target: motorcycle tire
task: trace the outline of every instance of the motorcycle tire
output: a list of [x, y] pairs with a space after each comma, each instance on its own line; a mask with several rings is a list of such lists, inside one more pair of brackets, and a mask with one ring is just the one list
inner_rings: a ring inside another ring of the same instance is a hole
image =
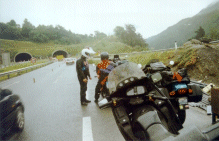
[[22, 107], [20, 106], [18, 107], [17, 108], [17, 113], [14, 127], [15, 131], [22, 131], [24, 128], [25, 119], [24, 118], [24, 112]]
[[147, 134], [145, 134], [144, 130], [142, 128], [139, 124], [139, 123], [136, 122], [133, 126], [133, 132], [135, 136], [136, 137], [141, 141], [145, 141], [149, 139], [149, 135], [148, 137]]
[[178, 117], [182, 125], [185, 121], [186, 117], [186, 110], [178, 110]]

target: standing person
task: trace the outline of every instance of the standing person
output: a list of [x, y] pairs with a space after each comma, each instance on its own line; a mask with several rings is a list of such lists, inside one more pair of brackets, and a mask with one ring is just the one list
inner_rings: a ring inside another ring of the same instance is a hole
[[113, 62], [109, 61], [109, 56], [107, 52], [102, 52], [100, 56], [101, 56], [101, 62], [99, 63], [98, 64], [96, 68], [96, 72], [99, 80], [98, 80], [95, 90], [95, 101], [93, 102], [97, 103], [99, 98], [99, 94], [101, 90], [101, 88], [102, 88], [106, 89], [106, 85], [105, 82], [107, 81], [108, 75], [115, 66], [115, 64]]
[[76, 69], [78, 78], [80, 85], [80, 97], [81, 105], [88, 105], [86, 104], [92, 101], [86, 99], [86, 95], [87, 87], [88, 77], [91, 80], [92, 79], [90, 75], [89, 69], [89, 65], [87, 61], [87, 59], [91, 53], [95, 53], [92, 48], [86, 48], [82, 50], [81, 54], [82, 54], [81, 58], [79, 58], [76, 62]]

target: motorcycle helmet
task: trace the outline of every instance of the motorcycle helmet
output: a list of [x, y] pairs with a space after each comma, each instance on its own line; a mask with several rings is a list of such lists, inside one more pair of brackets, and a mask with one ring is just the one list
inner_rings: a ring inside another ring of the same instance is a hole
[[100, 56], [101, 56], [101, 60], [108, 60], [109, 59], [109, 55], [108, 52], [102, 52]]
[[86, 57], [87, 58], [91, 55], [89, 54], [94, 54], [95, 53], [91, 47], [87, 47], [81, 51], [82, 56]]

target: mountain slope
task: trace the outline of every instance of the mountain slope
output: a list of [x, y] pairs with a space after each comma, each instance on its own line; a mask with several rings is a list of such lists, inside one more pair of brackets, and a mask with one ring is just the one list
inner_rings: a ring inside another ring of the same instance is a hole
[[210, 4], [209, 6], [202, 10], [196, 15], [190, 18], [187, 18], [182, 20], [176, 24], [168, 28], [159, 34], [151, 37], [147, 39], [146, 40], [149, 45], [149, 47], [154, 47], [155, 49], [174, 48], [175, 41], [177, 41], [178, 46], [180, 46], [184, 43], [189, 39], [195, 36], [195, 31], [198, 30], [199, 26], [201, 26], [204, 28], [206, 35], [209, 35], [211, 28], [215, 29], [219, 29], [219, 0], [218, 2]]

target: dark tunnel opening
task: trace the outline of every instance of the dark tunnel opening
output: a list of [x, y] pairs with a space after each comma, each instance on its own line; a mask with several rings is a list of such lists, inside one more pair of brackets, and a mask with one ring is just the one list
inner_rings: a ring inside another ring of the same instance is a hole
[[66, 52], [62, 50], [57, 50], [59, 51], [55, 51], [53, 54], [53, 57], [55, 57], [59, 55], [63, 55], [66, 59], [67, 57], [67, 52]]
[[26, 53], [19, 53], [19, 54], [15, 56], [15, 62], [28, 61], [30, 61], [32, 57], [30, 54]]

